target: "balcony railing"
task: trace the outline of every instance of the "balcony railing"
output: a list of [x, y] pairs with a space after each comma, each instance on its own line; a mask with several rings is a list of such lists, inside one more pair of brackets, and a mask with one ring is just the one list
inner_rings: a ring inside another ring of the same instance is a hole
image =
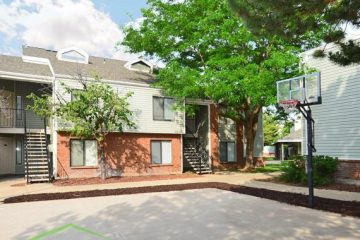
[[27, 127], [29, 129], [42, 129], [44, 126], [44, 120], [33, 112], [29, 110], [20, 109], [8, 108], [0, 108], [0, 128], [23, 128]]

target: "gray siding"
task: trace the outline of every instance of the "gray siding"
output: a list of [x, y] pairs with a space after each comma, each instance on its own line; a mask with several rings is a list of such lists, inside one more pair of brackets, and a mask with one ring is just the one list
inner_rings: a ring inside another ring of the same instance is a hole
[[262, 111], [259, 115], [258, 120], [258, 126], [255, 138], [254, 151], [254, 156], [257, 157], [262, 157], [263, 155], [264, 139], [263, 128], [263, 124]]
[[[236, 124], [230, 119], [225, 120], [225, 119], [220, 117], [219, 122], [219, 137], [220, 141], [236, 141], [237, 136], [236, 129]], [[263, 134], [263, 128], [262, 113], [260, 113], [258, 120], [258, 126], [255, 138], [254, 151], [254, 156], [257, 157], [262, 157], [263, 155], [263, 147], [264, 143]], [[246, 144], [244, 144], [244, 150], [246, 149]], [[244, 157], [246, 152], [244, 151]]]
[[[316, 59], [308, 57], [307, 63], [310, 67], [318, 69], [321, 73], [321, 90], [323, 103], [312, 107], [313, 116], [316, 122], [315, 129], [315, 146], [317, 150], [316, 155], [328, 155], [342, 159], [360, 160], [360, 109], [359, 105], [360, 81], [360, 65], [355, 65], [344, 67], [332, 63], [327, 59]], [[304, 129], [303, 149], [303, 153], [307, 154], [306, 129]]]
[[[153, 96], [162, 96], [160, 89], [153, 88], [148, 86], [134, 86], [126, 85], [119, 83], [117, 84], [110, 84], [116, 92], [117, 91], [120, 95], [124, 95], [129, 92], [134, 94], [128, 99], [130, 106], [130, 110], [133, 111], [133, 117], [132, 121], [135, 123], [136, 127], [135, 129], [124, 129], [124, 132], [143, 133], [153, 133], [176, 134], [185, 134], [184, 117], [185, 114], [181, 111], [175, 111], [175, 116], [173, 121], [161, 121], [153, 119]], [[63, 96], [66, 101], [71, 101], [71, 96], [65, 93], [63, 87], [60, 83], [63, 82], [69, 87], [76, 89], [82, 88], [78, 81], [70, 79], [57, 79], [56, 81], [55, 88], [57, 92], [63, 93]], [[63, 126], [60, 120], [58, 120], [59, 124], [58, 125], [57, 130], [60, 130]]]

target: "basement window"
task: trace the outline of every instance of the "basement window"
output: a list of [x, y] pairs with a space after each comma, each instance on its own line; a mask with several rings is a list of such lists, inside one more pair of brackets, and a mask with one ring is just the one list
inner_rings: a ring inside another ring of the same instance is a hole
[[172, 156], [171, 141], [159, 141], [155, 140], [157, 141], [151, 141], [151, 160], [152, 164], [171, 164], [172, 162]]
[[236, 162], [235, 141], [221, 141], [220, 144], [220, 161], [225, 163], [232, 162]]
[[96, 166], [98, 161], [98, 153], [97, 142], [94, 140], [72, 140], [70, 141], [71, 149], [71, 157], [70, 155], [71, 164], [70, 162], [71, 167], [92, 166]]

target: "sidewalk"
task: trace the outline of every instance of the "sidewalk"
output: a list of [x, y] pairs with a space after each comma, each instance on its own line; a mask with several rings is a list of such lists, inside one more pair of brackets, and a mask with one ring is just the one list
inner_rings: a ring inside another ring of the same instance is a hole
[[[23, 179], [16, 179], [0, 180], [0, 204], [5, 199], [9, 197], [22, 195], [26, 194], [47, 193], [94, 190], [125, 188], [151, 186], [192, 183], [205, 182], [221, 182], [258, 188], [262, 188], [279, 191], [307, 194], [308, 191], [306, 187], [299, 187], [267, 182], [257, 181], [255, 179], [266, 179], [277, 175], [277, 173], [222, 173], [220, 174], [204, 175], [200, 177], [180, 179], [162, 180], [153, 181], [131, 182], [114, 183], [91, 185], [67, 186], [55, 186], [49, 183], [44, 183], [23, 185], [24, 181]], [[360, 193], [349, 192], [333, 190], [315, 189], [315, 196], [318, 196], [322, 197], [348, 201], [360, 201]], [[18, 186], [12, 186], [16, 184]]]

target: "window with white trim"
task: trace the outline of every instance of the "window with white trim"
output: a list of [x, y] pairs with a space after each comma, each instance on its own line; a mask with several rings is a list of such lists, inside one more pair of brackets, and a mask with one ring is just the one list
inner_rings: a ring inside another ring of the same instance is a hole
[[172, 154], [171, 141], [166, 141], [152, 140], [151, 143], [151, 160], [152, 164], [172, 164]]
[[220, 161], [223, 162], [236, 162], [236, 157], [235, 142], [233, 141], [221, 141], [220, 144]]
[[155, 97], [154, 95], [153, 100], [153, 119], [156, 120], [169, 121], [173, 121], [174, 119], [174, 112], [173, 107], [175, 103], [175, 100], [171, 98], [159, 97]]
[[96, 166], [98, 162], [98, 151], [97, 142], [94, 140], [76, 140], [72, 139], [71, 141], [70, 139], [71, 151], [71, 155], [70, 157], [71, 161], [70, 165], [73, 167], [86, 166]]
[[84, 56], [80, 53], [74, 50], [70, 50], [72, 51], [64, 52], [62, 55], [62, 60], [67, 60], [81, 62], [86, 62], [86, 57]]

